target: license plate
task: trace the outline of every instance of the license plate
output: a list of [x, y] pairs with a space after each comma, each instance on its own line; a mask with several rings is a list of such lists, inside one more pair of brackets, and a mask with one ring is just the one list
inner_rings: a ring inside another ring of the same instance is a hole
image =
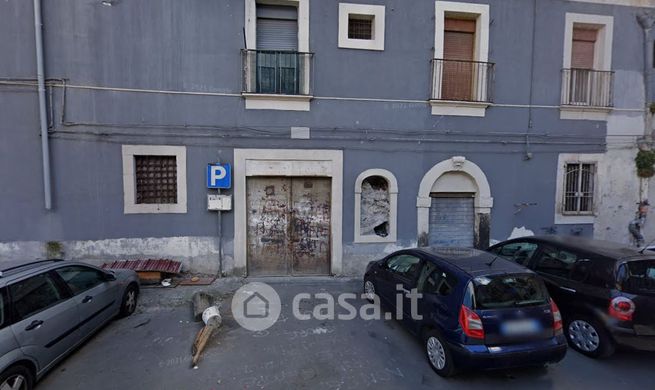
[[504, 322], [501, 326], [501, 331], [504, 335], [511, 336], [516, 336], [529, 335], [537, 333], [542, 329], [538, 321], [534, 320], [527, 319], [525, 320], [518, 320], [508, 321]]

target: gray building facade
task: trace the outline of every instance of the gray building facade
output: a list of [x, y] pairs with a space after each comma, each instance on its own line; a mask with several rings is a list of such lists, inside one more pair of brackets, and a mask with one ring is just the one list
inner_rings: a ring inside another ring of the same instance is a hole
[[649, 140], [647, 104], [652, 100], [653, 32], [640, 26], [636, 15], [653, 13], [653, 1], [481, 0], [477, 1], [315, 0], [262, 1], [250, 0], [106, 0], [42, 0], [43, 34], [52, 207], [45, 209], [35, 52], [34, 9], [31, 1], [13, 0], [0, 3], [0, 176], [0, 259], [33, 259], [61, 252], [67, 257], [96, 262], [126, 258], [171, 258], [183, 261], [186, 271], [213, 273], [219, 268], [219, 231], [217, 211], [207, 211], [207, 164], [230, 163], [232, 168], [231, 209], [221, 213], [222, 269], [226, 274], [251, 275], [361, 274], [367, 262], [399, 248], [420, 245], [458, 245], [482, 247], [517, 234], [576, 234], [627, 241], [626, 227], [636, 202], [648, 192], [648, 183], [636, 176], [633, 158], [639, 145]]

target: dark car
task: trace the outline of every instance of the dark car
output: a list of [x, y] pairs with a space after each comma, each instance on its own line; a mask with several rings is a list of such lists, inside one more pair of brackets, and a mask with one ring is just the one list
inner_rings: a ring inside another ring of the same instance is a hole
[[537, 272], [544, 279], [551, 295], [561, 309], [565, 324], [565, 332], [571, 346], [578, 351], [590, 357], [606, 357], [613, 353], [617, 345], [655, 352], [655, 254], [647, 252], [642, 254], [637, 249], [621, 244], [578, 237], [554, 236], [539, 236], [514, 239], [494, 245], [488, 251], [500, 255]]
[[[398, 306], [402, 303], [402, 323], [413, 333], [423, 340], [427, 358], [432, 368], [441, 376], [449, 376], [464, 368], [492, 369], [557, 363], [565, 357], [567, 347], [562, 331], [561, 317], [544, 284], [536, 274], [526, 268], [489, 253], [471, 249], [447, 248], [423, 248], [398, 251], [381, 260], [369, 263], [364, 278], [364, 288], [368, 300], [380, 299], [398, 314]], [[423, 296], [416, 300], [416, 315], [412, 315], [410, 301], [414, 289]]]

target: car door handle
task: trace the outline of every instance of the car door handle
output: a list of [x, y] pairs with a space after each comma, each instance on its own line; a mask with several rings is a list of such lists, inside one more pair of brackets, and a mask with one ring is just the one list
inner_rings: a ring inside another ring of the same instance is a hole
[[578, 292], [574, 289], [565, 287], [561, 286], [560, 285], [560, 289], [561, 289], [568, 292], [574, 293]]
[[34, 329], [38, 329], [44, 322], [41, 320], [34, 320], [32, 323], [25, 328], [26, 331], [30, 331]]
[[86, 296], [82, 301], [82, 303], [87, 303], [93, 300], [93, 297], [91, 296]]

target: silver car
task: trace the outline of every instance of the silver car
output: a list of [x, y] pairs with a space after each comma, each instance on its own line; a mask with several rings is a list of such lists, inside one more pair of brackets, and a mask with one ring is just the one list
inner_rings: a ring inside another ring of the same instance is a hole
[[117, 316], [129, 316], [136, 309], [139, 290], [138, 274], [131, 270], [105, 270], [83, 263], [55, 260], [33, 262], [3, 269], [0, 273], [0, 390], [29, 390], [47, 371], [101, 327]]

